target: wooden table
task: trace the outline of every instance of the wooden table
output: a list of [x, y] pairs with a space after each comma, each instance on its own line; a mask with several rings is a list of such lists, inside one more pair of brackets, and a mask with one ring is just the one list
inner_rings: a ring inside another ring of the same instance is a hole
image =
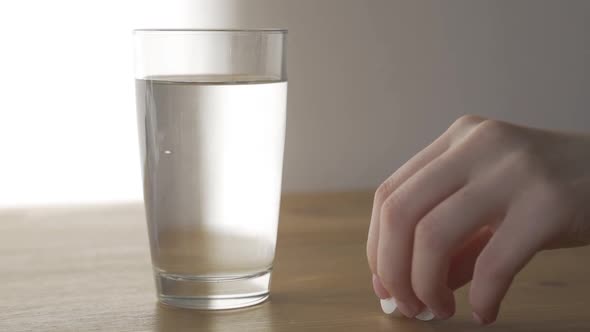
[[[218, 312], [203, 312], [165, 307], [156, 303], [150, 263], [144, 217], [141, 206], [137, 204], [87, 207], [17, 209], [0, 211], [0, 331], [320, 331], [470, 331], [479, 329], [471, 320], [465, 288], [458, 292], [458, 313], [451, 321], [427, 323], [383, 315], [371, 288], [371, 280], [365, 258], [365, 242], [371, 203], [371, 193], [335, 193], [331, 194], [288, 194], [283, 200], [278, 246], [270, 301], [252, 308]], [[489, 327], [486, 331], [590, 331], [590, 249], [576, 249], [541, 253], [518, 277], [503, 305], [499, 322]]]

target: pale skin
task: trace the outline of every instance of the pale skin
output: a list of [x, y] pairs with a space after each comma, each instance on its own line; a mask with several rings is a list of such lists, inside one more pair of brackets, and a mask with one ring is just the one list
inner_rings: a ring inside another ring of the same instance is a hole
[[408, 317], [414, 317], [427, 307], [440, 319], [447, 319], [455, 313], [454, 290], [471, 281], [469, 299], [474, 318], [480, 324], [490, 324], [496, 320], [501, 302], [516, 274], [541, 250], [586, 245], [590, 243], [590, 135], [557, 132], [525, 127], [475, 116], [464, 116], [457, 120], [446, 132], [393, 173], [376, 191], [367, 243], [367, 254], [375, 291], [379, 298], [394, 298], [401, 313]]

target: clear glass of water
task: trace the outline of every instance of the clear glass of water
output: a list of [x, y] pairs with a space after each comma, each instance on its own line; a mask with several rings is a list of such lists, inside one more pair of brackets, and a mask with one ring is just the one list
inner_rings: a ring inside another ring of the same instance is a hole
[[134, 30], [136, 92], [145, 206], [154, 272], [159, 300], [167, 305], [199, 309], [228, 309], [254, 305], [268, 298], [278, 224], [286, 117], [287, 82], [285, 56], [286, 30]]

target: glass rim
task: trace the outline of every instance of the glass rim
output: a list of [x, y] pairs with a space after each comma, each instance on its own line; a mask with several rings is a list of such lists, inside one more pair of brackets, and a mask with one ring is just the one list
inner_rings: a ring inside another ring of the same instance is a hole
[[143, 28], [139, 29], [133, 29], [132, 31], [134, 34], [139, 33], [255, 33], [270, 34], [274, 33], [281, 34], [287, 34], [289, 29], [283, 28], [271, 28], [249, 29], [232, 29], [228, 28], [214, 29], [178, 29], [156, 28]]

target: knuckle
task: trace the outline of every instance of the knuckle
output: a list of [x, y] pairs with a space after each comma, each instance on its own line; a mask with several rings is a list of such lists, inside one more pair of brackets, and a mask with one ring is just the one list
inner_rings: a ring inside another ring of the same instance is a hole
[[461, 141], [478, 126], [478, 125], [483, 122], [487, 120], [479, 116], [473, 115], [463, 115], [454, 122], [445, 133], [450, 137], [450, 145], [453, 145]]
[[474, 137], [484, 142], [495, 142], [508, 139], [512, 137], [514, 132], [513, 128], [507, 123], [495, 120], [488, 119], [481, 122], [477, 127], [474, 132]]
[[403, 221], [407, 219], [407, 206], [404, 202], [405, 200], [402, 195], [396, 193], [392, 193], [383, 203], [381, 209], [381, 215], [384, 221], [390, 223], [394, 224], [398, 224]]
[[485, 120], [483, 117], [476, 115], [468, 114], [460, 117], [456, 120], [454, 122], [451, 126], [451, 128], [461, 128], [470, 127], [479, 123]]
[[392, 192], [393, 189], [389, 181], [385, 181], [379, 186], [375, 192], [374, 199], [374, 201], [381, 204], [386, 201], [388, 197]]
[[473, 131], [473, 138], [479, 141], [481, 141], [487, 144], [499, 144], [510, 147], [514, 149], [522, 146], [527, 140], [519, 139], [518, 128], [508, 123], [496, 120], [489, 119], [480, 123]]

